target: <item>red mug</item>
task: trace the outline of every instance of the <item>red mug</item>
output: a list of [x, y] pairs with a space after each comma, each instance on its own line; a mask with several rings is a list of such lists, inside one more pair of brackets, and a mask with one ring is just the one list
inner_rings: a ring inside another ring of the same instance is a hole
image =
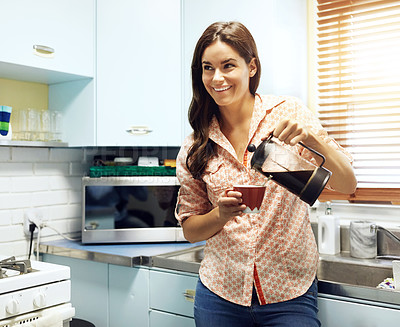
[[234, 190], [240, 192], [242, 196], [243, 203], [246, 204], [246, 209], [242, 212], [247, 213], [259, 213], [264, 196], [266, 188], [266, 186], [260, 185], [233, 185]]

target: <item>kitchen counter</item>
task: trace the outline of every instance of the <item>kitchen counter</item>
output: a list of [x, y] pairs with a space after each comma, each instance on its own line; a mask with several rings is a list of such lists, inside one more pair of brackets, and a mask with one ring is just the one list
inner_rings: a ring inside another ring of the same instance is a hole
[[[39, 252], [63, 256], [131, 267], [138, 265], [193, 273], [198, 273], [203, 255], [204, 242], [192, 244], [188, 243], [171, 243], [96, 245], [85, 245], [81, 243], [63, 240], [41, 243]], [[320, 259], [317, 274], [319, 281], [319, 294], [323, 297], [343, 297], [349, 299], [378, 302], [387, 307], [400, 309], [400, 292], [387, 289], [379, 289], [375, 287], [386, 278], [392, 277], [392, 264], [391, 260], [373, 259], [360, 259], [352, 258], [347, 251], [337, 255], [320, 255]]]
[[44, 242], [40, 244], [39, 251], [42, 253], [52, 254], [62, 256], [99, 262], [131, 267], [138, 265], [149, 266], [153, 266], [152, 258], [159, 255], [185, 250], [204, 245], [205, 241], [193, 244], [185, 242], [180, 243], [176, 242], [166, 243], [149, 243], [127, 244], [83, 244], [78, 241], [71, 241], [62, 239], [54, 241]]

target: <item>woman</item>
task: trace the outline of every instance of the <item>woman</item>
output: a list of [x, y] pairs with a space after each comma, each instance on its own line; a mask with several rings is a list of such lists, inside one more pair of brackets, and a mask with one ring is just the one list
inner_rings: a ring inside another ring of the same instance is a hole
[[186, 239], [191, 242], [207, 240], [200, 271], [200, 279], [197, 287], [194, 307], [196, 326], [234, 327], [239, 326], [320, 326], [317, 316], [317, 295], [316, 274], [318, 254], [308, 215], [308, 206], [296, 196], [273, 182], [268, 180], [264, 200], [259, 214], [242, 214], [245, 207], [241, 202], [241, 193], [232, 190], [232, 184], [259, 184], [265, 182], [265, 177], [250, 168], [251, 153], [246, 150], [250, 142], [257, 145], [271, 133], [284, 144], [297, 147], [301, 155], [315, 161], [311, 153], [298, 145], [300, 141], [326, 156], [325, 167], [333, 173], [328, 186], [343, 193], [352, 193], [356, 186], [350, 158], [327, 134], [312, 113], [294, 97], [262, 96], [256, 93], [260, 78], [261, 69], [255, 42], [246, 27], [237, 22], [211, 24], [199, 39], [195, 49], [192, 64], [192, 78], [193, 96], [189, 111], [189, 119], [194, 132], [183, 144], [177, 158], [177, 175], [181, 185], [175, 215], [181, 224]]

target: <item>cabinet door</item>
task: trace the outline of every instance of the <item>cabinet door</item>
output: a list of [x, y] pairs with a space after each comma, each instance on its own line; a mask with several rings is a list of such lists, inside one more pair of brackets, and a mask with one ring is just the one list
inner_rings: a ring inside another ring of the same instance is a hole
[[150, 271], [150, 308], [186, 316], [193, 317], [194, 299], [194, 294], [198, 278], [198, 275], [188, 275], [176, 273], [171, 273], [159, 271]]
[[190, 318], [173, 314], [168, 313], [155, 310], [151, 310], [150, 313], [150, 322], [149, 327], [195, 327], [195, 322], [193, 318]]
[[187, 119], [187, 111], [192, 97], [190, 68], [194, 49], [197, 41], [203, 32], [211, 23], [219, 21], [240, 21], [250, 30], [256, 42], [262, 69], [260, 84], [257, 92], [262, 94], [290, 95], [300, 97], [303, 101], [307, 101], [307, 1], [301, 0], [257, 0], [235, 1], [233, 6], [231, 0], [205, 0], [199, 1], [183, 0], [184, 5], [183, 9], [184, 49], [183, 73], [184, 79], [184, 101], [183, 106], [184, 128], [184, 135], [188, 135], [192, 131]]
[[89, 321], [98, 327], [115, 327], [108, 324], [108, 264], [47, 254], [43, 254], [43, 261], [68, 266], [71, 268], [71, 302], [76, 311], [75, 317]]
[[[84, 76], [93, 77], [94, 67], [94, 17], [95, 11], [94, 0], [12, 0], [0, 0], [0, 37], [1, 41], [0, 62], [3, 62]], [[37, 56], [33, 52], [34, 45], [54, 48], [54, 58]]]
[[[114, 1], [98, 0], [97, 5], [97, 142], [99, 146], [180, 146], [182, 137], [181, 118], [181, 37], [180, 0], [118, 0]], [[131, 129], [132, 133], [126, 131]]]
[[318, 297], [319, 314], [318, 315], [322, 326], [327, 327], [345, 326], [360, 327], [380, 327], [397, 326], [400, 320], [400, 310], [385, 308], [379, 306], [372, 305], [357, 303], [334, 299]]
[[149, 298], [148, 294], [149, 280], [149, 273], [148, 269], [126, 267], [113, 265], [109, 265], [109, 291], [110, 313], [110, 326], [127, 327], [139, 327], [148, 326], [149, 322], [148, 310]]

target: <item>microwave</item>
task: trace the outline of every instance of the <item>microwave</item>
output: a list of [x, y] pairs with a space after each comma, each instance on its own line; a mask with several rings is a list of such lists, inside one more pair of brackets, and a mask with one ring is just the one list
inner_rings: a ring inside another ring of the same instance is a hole
[[177, 242], [186, 241], [183, 235], [183, 231], [175, 217], [175, 209], [179, 188], [179, 183], [176, 176], [125, 176], [123, 177], [83, 177], [82, 182], [82, 243], [131, 243], [154, 242]]

